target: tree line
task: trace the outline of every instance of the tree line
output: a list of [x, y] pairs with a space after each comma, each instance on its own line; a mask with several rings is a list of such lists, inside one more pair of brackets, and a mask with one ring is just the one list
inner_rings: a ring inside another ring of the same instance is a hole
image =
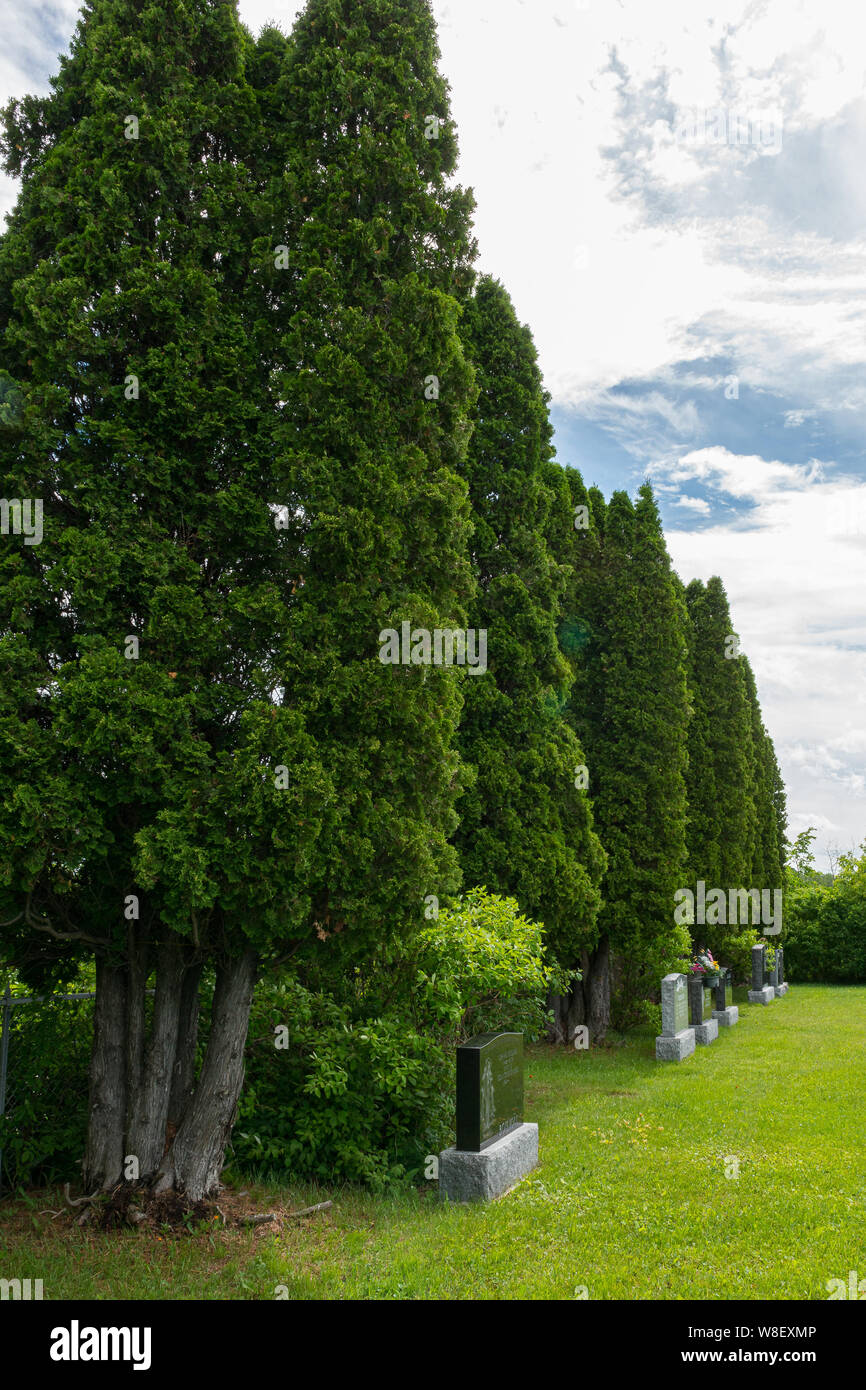
[[[43, 500], [44, 540], [0, 536], [0, 949], [4, 963], [42, 987], [95, 960], [97, 995], [84, 1178], [89, 1190], [116, 1186], [131, 1154], [143, 1180], [199, 1198], [215, 1191], [242, 1084], [244, 1047], [255, 980], [319, 959], [348, 974], [410, 941], [463, 884], [515, 898], [573, 979], [549, 1001], [558, 1037], [586, 1022], [594, 1039], [639, 1017], [663, 970], [689, 949], [688, 933], [673, 923], [673, 893], [693, 880], [761, 887], [781, 884], [785, 797], [747, 659], [728, 652], [732, 624], [721, 580], [683, 586], [672, 570], [651, 486], [605, 497], [555, 460], [548, 404], [531, 336], [498, 280], [476, 274], [471, 193], [454, 184], [457, 144], [428, 0], [309, 0], [289, 35], [269, 26], [255, 39], [225, 0], [88, 0], [48, 96], [12, 100], [3, 111], [2, 160], [22, 189], [0, 243], [0, 488], [4, 498]], [[411, 628], [486, 630], [488, 670], [379, 662], [380, 633]], [[198, 1028], [205, 980], [214, 981], [203, 1057]]]

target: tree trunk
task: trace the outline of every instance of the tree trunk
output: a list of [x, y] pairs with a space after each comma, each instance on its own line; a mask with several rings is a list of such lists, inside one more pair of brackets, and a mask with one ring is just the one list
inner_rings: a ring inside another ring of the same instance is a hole
[[555, 1016], [548, 1035], [551, 1041], [572, 1044], [577, 1027], [588, 1026], [590, 1043], [594, 1044], [604, 1040], [610, 1019], [610, 960], [609, 939], [605, 935], [592, 953], [583, 952], [581, 960], [582, 980], [575, 982], [570, 993], [564, 996], [550, 995], [547, 1001]]
[[199, 1080], [173, 1143], [160, 1168], [157, 1191], [173, 1187], [183, 1192], [191, 1204], [216, 1194], [244, 1076], [244, 1052], [255, 981], [257, 960], [254, 952], [248, 950], [240, 957], [226, 961], [218, 970], [213, 1002], [211, 1030]]
[[568, 1041], [567, 1032], [567, 1013], [572, 995], [565, 996], [548, 993], [547, 1006], [553, 1012], [553, 1019], [548, 1030], [548, 1041], [555, 1043], [563, 1044]]
[[109, 1189], [122, 1179], [127, 1095], [126, 1061], [127, 981], [125, 969], [97, 960], [93, 1044], [91, 1058], [88, 1133], [83, 1175], [84, 1187], [89, 1192]]
[[604, 1040], [610, 1021], [610, 947], [609, 938], [606, 934], [601, 939], [591, 957], [591, 965], [588, 975], [584, 980], [584, 999], [591, 1042], [596, 1043]]
[[148, 972], [146, 933], [134, 922], [129, 925], [127, 936], [127, 987], [126, 1048], [127, 1110], [124, 1129], [126, 1136], [135, 1129], [135, 1106], [143, 1076], [146, 1022], [145, 1011], [145, 990]]
[[202, 971], [201, 963], [197, 963], [185, 969], [182, 985], [180, 1014], [167, 1121], [171, 1131], [175, 1134], [180, 1125], [194, 1091], [199, 1018], [199, 990]]
[[152, 1026], [138, 1085], [131, 1089], [129, 1125], [127, 1135], [127, 1156], [134, 1156], [138, 1162], [138, 1178], [147, 1182], [156, 1174], [164, 1154], [171, 1084], [181, 1020], [183, 972], [181, 941], [172, 933], [159, 947], [156, 966], [156, 988]]

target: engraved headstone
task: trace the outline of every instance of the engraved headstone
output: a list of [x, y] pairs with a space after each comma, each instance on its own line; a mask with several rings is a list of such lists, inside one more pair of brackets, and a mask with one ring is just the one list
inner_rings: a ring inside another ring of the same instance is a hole
[[767, 1004], [776, 997], [775, 988], [765, 983], [765, 943], [761, 942], [752, 947], [752, 982], [748, 997], [750, 1003], [756, 1003]]
[[722, 967], [717, 985], [714, 988], [714, 1005], [716, 1010], [721, 1011], [731, 1006], [733, 1002], [732, 972], [730, 968]]
[[662, 1036], [674, 1036], [689, 1026], [689, 1010], [685, 975], [670, 974], [662, 982]]
[[711, 987], [707, 986], [703, 975], [691, 975], [688, 983], [690, 1006], [690, 1021], [694, 1029], [696, 1043], [708, 1045], [718, 1037], [718, 1024], [713, 1017], [713, 1000]]
[[714, 991], [715, 1006], [713, 1016], [720, 1026], [730, 1027], [738, 1023], [739, 1013], [738, 1007], [733, 1004], [733, 973], [731, 968], [726, 967], [721, 970], [720, 980]]
[[688, 1025], [689, 1009], [686, 975], [673, 973], [664, 978], [661, 985], [662, 1033], [656, 1040], [656, 1059], [661, 1060], [683, 1060], [695, 1051], [695, 1030]]
[[503, 1032], [480, 1035], [457, 1048], [457, 1150], [479, 1152], [523, 1123], [523, 1034]]
[[439, 1191], [443, 1200], [454, 1202], [495, 1199], [511, 1189], [538, 1165], [538, 1124], [523, 1122], [523, 1034], [503, 1032], [479, 1035], [457, 1049], [457, 1143], [439, 1155]]
[[713, 1009], [712, 991], [705, 983], [705, 978], [700, 975], [689, 976], [688, 982], [690, 1017], [689, 1022], [693, 1025], [701, 1024], [711, 1017]]
[[763, 943], [759, 943], [752, 948], [752, 991], [760, 991], [764, 986], [765, 954], [765, 947]]

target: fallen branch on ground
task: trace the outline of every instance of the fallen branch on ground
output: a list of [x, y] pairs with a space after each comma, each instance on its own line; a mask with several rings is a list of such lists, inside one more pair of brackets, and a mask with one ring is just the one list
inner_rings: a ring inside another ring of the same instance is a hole
[[287, 1219], [304, 1216], [310, 1214], [325, 1210], [329, 1208], [334, 1204], [329, 1200], [313, 1206], [294, 1212], [288, 1214]]

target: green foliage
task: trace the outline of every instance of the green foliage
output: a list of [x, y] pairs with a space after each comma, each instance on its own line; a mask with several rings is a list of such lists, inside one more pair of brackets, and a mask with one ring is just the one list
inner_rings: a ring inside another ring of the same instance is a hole
[[786, 976], [793, 981], [820, 981], [834, 983], [853, 983], [866, 981], [866, 845], [860, 857], [843, 856], [836, 877], [827, 884], [824, 875], [815, 872], [810, 846], [815, 837], [814, 831], [803, 831], [788, 847], [789, 862], [786, 887], [783, 943]]
[[706, 584], [696, 580], [687, 586], [686, 595], [691, 626], [690, 647], [690, 688], [694, 712], [690, 727], [688, 781], [689, 819], [688, 839], [691, 874], [712, 887], [750, 886], [754, 848], [754, 806], [749, 793], [752, 777], [751, 716], [743, 673], [732, 644], [736, 638], [724, 589], [718, 577]]
[[[178, 937], [209, 967], [251, 946], [265, 967], [288, 953], [339, 975], [420, 926], [425, 895], [456, 892], [461, 880], [452, 838], [463, 771], [454, 744], [462, 700], [457, 670], [382, 665], [379, 633], [406, 620], [429, 628], [462, 626], [474, 585], [467, 551], [471, 517], [462, 467], [476, 387], [458, 335], [460, 303], [472, 286], [471, 196], [452, 183], [458, 151], [427, 0], [309, 0], [288, 39], [271, 26], [256, 43], [225, 0], [90, 0], [49, 95], [8, 104], [1, 151], [22, 192], [0, 245], [0, 496], [45, 499], [44, 542], [0, 546], [0, 920], [0, 958], [46, 978], [65, 955], [94, 952], [117, 963]], [[442, 121], [439, 140], [425, 137], [431, 111]], [[124, 916], [129, 895], [139, 900], [136, 928]]]
[[[86, 1129], [86, 1109], [68, 1103], [71, 1096], [87, 1095], [93, 1000], [50, 1000], [18, 1004], [10, 1010], [6, 1112], [0, 1119], [0, 1147], [3, 1151], [3, 1192], [17, 1186], [75, 1180]], [[13, 989], [13, 995], [24, 996], [27, 992], [20, 984]], [[6, 984], [0, 981], [0, 1007]], [[86, 992], [86, 983], [77, 987]]]
[[[716, 576], [705, 585], [697, 580], [687, 586], [690, 691], [693, 709], [688, 738], [688, 848], [691, 883], [703, 880], [709, 889], [775, 889], [781, 887], [786, 822], [785, 797], [773, 746], [763, 723], [754, 676], [746, 656], [740, 653], [723, 584]], [[693, 939], [710, 945], [719, 960], [733, 967], [737, 978], [748, 978], [750, 952], [758, 934], [744, 923], [693, 926]]]
[[518, 900], [523, 911], [542, 920], [556, 951], [572, 960], [595, 942], [603, 852], [595, 834], [588, 793], [575, 784], [585, 755], [563, 712], [573, 675], [557, 644], [557, 628], [567, 571], [555, 561], [548, 539], [549, 530], [560, 523], [547, 467], [552, 453], [548, 404], [529, 328], [519, 324], [507, 293], [498, 282], [485, 277], [465, 307], [462, 333], [480, 391], [472, 416], [474, 429], [464, 467], [473, 509], [472, 560], [478, 588], [472, 607], [472, 626], [489, 630], [488, 675], [467, 682], [459, 734], [460, 751], [477, 775], [457, 806], [461, 821], [455, 840], [467, 884], [487, 883]]
[[688, 703], [685, 668], [686, 652], [682, 603], [666, 549], [657, 508], [649, 485], [642, 486], [635, 506], [625, 492], [615, 492], [607, 508], [595, 490], [585, 493], [580, 478], [575, 476], [571, 499], [590, 508], [591, 528], [572, 532], [573, 578], [561, 641], [576, 674], [568, 715], [587, 753], [596, 827], [610, 861], [602, 883], [603, 905], [598, 921], [615, 954], [613, 1023], [621, 1028], [644, 1016], [643, 1002], [658, 986], [659, 972], [683, 953], [687, 945], [673, 918], [674, 895], [685, 873], [685, 780]]
[[[285, 543], [291, 575], [288, 619], [276, 627], [282, 705], [298, 719], [326, 776], [312, 812], [293, 810], [303, 841], [314, 819], [326, 818], [305, 861], [301, 904], [328, 953], [361, 962], [384, 936], [411, 932], [420, 921], [424, 896], [454, 892], [461, 882], [452, 837], [463, 773], [454, 745], [465, 679], [446, 667], [382, 665], [379, 634], [407, 622], [426, 629], [463, 627], [474, 587], [468, 556], [470, 514], [462, 467], [476, 387], [458, 335], [459, 304], [472, 282], [471, 196], [452, 184], [457, 148], [429, 5], [420, 0], [385, 0], [361, 7], [352, 0], [309, 0], [294, 29], [282, 70], [267, 88], [279, 104], [272, 183], [262, 194], [261, 232], [252, 245], [262, 309], [256, 324], [258, 352], [269, 367], [266, 434], [275, 459], [274, 500], [286, 509]], [[439, 140], [424, 137], [431, 112], [443, 121]], [[287, 823], [279, 852], [294, 848]], [[431, 377], [438, 378], [438, 396], [424, 388]]]
[[750, 708], [753, 758], [753, 773], [750, 791], [754, 807], [755, 835], [752, 866], [751, 885], [761, 888], [781, 887], [784, 881], [785, 835], [787, 824], [786, 799], [773, 744], [763, 723], [755, 679], [748, 659], [743, 654], [740, 661]]
[[[687, 932], [673, 924], [673, 892], [691, 871], [711, 883], [774, 885], [781, 881], [784, 792], [748, 665], [722, 659], [730, 618], [720, 580], [684, 591], [671, 568], [651, 488], [606, 499], [553, 461], [548, 405], [532, 339], [497, 281], [473, 282], [472, 195], [453, 184], [458, 152], [429, 0], [308, 0], [289, 38], [269, 26], [255, 42], [224, 0], [89, 0], [50, 94], [5, 107], [0, 153], [22, 192], [0, 243], [0, 496], [45, 499], [44, 543], [0, 548], [0, 956], [32, 984], [55, 984], [79, 955], [123, 960], [133, 935], [122, 915], [128, 893], [139, 897], [141, 937], [182, 936], [209, 966], [246, 944], [268, 965], [290, 954], [296, 974], [267, 983], [258, 1005], [237, 1159], [281, 1171], [381, 1183], [410, 1172], [448, 1139], [454, 1043], [503, 1022], [538, 1036], [547, 990], [568, 990], [542, 945], [572, 966], [613, 949], [614, 1022], [621, 1028], [649, 1017], [656, 982], [688, 948]], [[380, 633], [403, 624], [489, 629], [488, 674], [381, 664]], [[861, 876], [852, 865], [820, 919], [837, 939], [838, 969], [856, 970]], [[462, 880], [478, 887], [422, 927], [424, 899], [456, 893]], [[736, 967], [746, 934], [710, 942]], [[792, 952], [816, 929], [805, 910], [793, 924]], [[33, 1035], [38, 1075], [49, 1066], [41, 1024]], [[285, 1021], [291, 1048], [274, 1050], [268, 1029]], [[574, 529], [575, 507], [587, 507], [589, 527]], [[586, 755], [590, 789], [576, 784]]]
[[[2, 438], [0, 493], [46, 499], [43, 544], [0, 549], [0, 751], [5, 775], [0, 810], [0, 915], [15, 922], [0, 944], [6, 958], [26, 966], [90, 947], [125, 948], [124, 896], [140, 895], [142, 928], [170, 928], [214, 954], [245, 935], [264, 947], [276, 936], [311, 933], [308, 858], [333, 801], [332, 782], [300, 712], [274, 702], [280, 682], [279, 635], [290, 622], [293, 560], [268, 508], [279, 490], [266, 415], [268, 363], [248, 348], [260, 296], [251, 276], [249, 241], [261, 216], [256, 173], [249, 161], [261, 145], [255, 99], [243, 69], [251, 48], [231, 5], [171, 0], [159, 4], [98, 0], [86, 10], [50, 96], [7, 106], [3, 147], [7, 169], [23, 176], [21, 196], [0, 246], [0, 354], [24, 401], [16, 427]], [[276, 792], [272, 769], [282, 762], [294, 768], [290, 790]], [[137, 114], [139, 139], [126, 139], [128, 113]], [[127, 659], [128, 636], [139, 642], [138, 659]]]
[[[546, 959], [541, 926], [522, 917], [515, 902], [474, 889], [427, 923], [411, 945], [366, 963], [347, 978], [286, 979], [261, 991], [254, 1007], [246, 1084], [234, 1139], [234, 1164], [276, 1174], [361, 1182], [374, 1187], [423, 1175], [426, 1156], [446, 1147], [453, 1129], [455, 1046], [480, 1032], [509, 1028], [534, 1039], [546, 1028], [545, 1000], [548, 989], [566, 983], [557, 967]], [[280, 1025], [288, 1026], [287, 1048], [275, 1047]]]

